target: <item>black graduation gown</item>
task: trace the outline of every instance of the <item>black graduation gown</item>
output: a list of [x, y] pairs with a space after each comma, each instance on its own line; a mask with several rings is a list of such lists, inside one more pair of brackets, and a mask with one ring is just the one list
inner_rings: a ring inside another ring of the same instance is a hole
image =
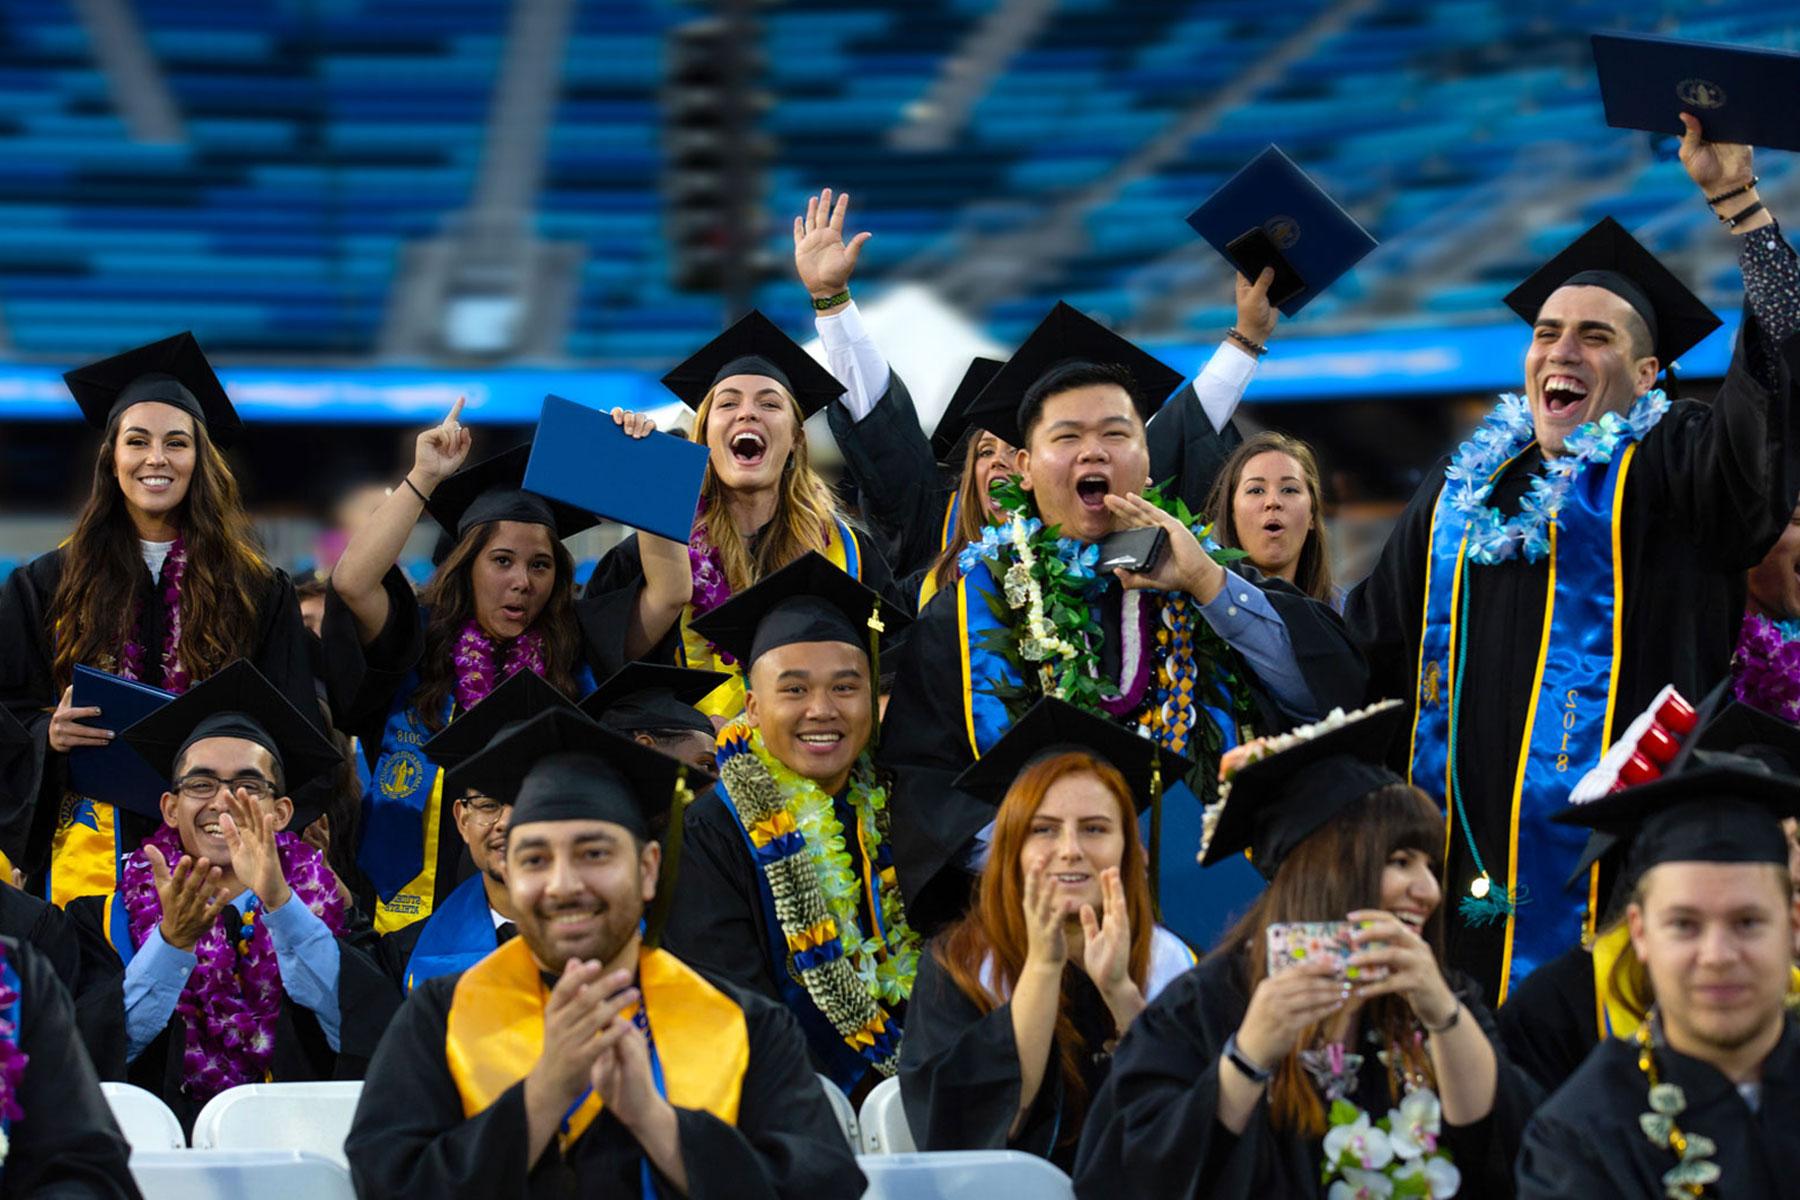
[[[1014, 1149], [1046, 1158], [1067, 1173], [1072, 1172], [1082, 1123], [1074, 1098], [1067, 1095], [1059, 1051], [1052, 1045], [1043, 1080], [1016, 1138], [1008, 1135], [1018, 1111], [1021, 1074], [1009, 1003], [983, 1014], [939, 963], [933, 947], [922, 954], [901, 1051], [899, 1076], [908, 1125], [920, 1151]], [[1065, 971], [1064, 988], [1072, 990], [1069, 1013], [1087, 1045], [1099, 1048], [1115, 1036], [1112, 1016], [1086, 974], [1072, 966]], [[1091, 1104], [1107, 1074], [1112, 1056], [1098, 1048], [1081, 1063], [1086, 1104]]]
[[[372, 929], [360, 914], [351, 913], [348, 933], [336, 939], [339, 955], [338, 997], [340, 1050], [333, 1052], [314, 1013], [282, 995], [269, 1076], [276, 1082], [361, 1078], [400, 1001], [399, 991], [376, 962]], [[124, 966], [106, 936], [104, 920], [109, 897], [81, 897], [67, 907], [88, 953], [109, 956], [106, 975], [89, 983], [81, 1000], [84, 1021], [95, 1025], [100, 1043], [94, 1063], [101, 1079], [130, 1082], [157, 1094], [175, 1113], [189, 1134], [203, 1104], [183, 1092], [182, 1077], [187, 1028], [179, 1014], [172, 1012], [166, 1029], [134, 1060], [128, 1061], [129, 1044], [124, 1009]], [[236, 921], [236, 909], [228, 907], [219, 920]]]
[[[1240, 1025], [1249, 1001], [1237, 956], [1214, 956], [1177, 979], [1140, 1014], [1119, 1044], [1110, 1074], [1089, 1115], [1077, 1161], [1076, 1192], [1086, 1200], [1161, 1200], [1320, 1196], [1321, 1142], [1272, 1129], [1265, 1093], [1241, 1135], [1229, 1134], [1216, 1118], [1220, 1061], [1225, 1041]], [[1491, 1018], [1468, 978], [1453, 975], [1450, 982], [1467, 1009], [1462, 1018], [1478, 1022], [1495, 1046], [1499, 1067], [1494, 1107], [1488, 1117], [1465, 1128], [1444, 1124], [1442, 1141], [1462, 1174], [1462, 1198], [1511, 1196], [1512, 1165], [1526, 1121], [1542, 1096], [1535, 1084], [1506, 1060]], [[1365, 1061], [1353, 1101], [1378, 1118], [1396, 1103], [1372, 1047], [1363, 1047]]]
[[[409, 997], [374, 1057], [345, 1149], [358, 1195], [392, 1200], [488, 1200], [492, 1197], [639, 1197], [643, 1157], [636, 1142], [608, 1111], [603, 1111], [564, 1158], [553, 1141], [535, 1164], [525, 1160], [527, 1125], [523, 1082], [510, 1087], [491, 1107], [469, 1118], [444, 1056], [449, 1012], [459, 975], [427, 980]], [[745, 1011], [750, 1062], [744, 1078], [736, 1128], [703, 1111], [676, 1108], [689, 1200], [824, 1200], [861, 1195], [864, 1181], [808, 1061], [792, 1017], [778, 1006], [720, 981], [717, 985]], [[652, 1172], [663, 1194], [673, 1195], [660, 1173]]]
[[[1799, 482], [1784, 462], [1795, 441], [1790, 398], [1800, 359], [1799, 336], [1781, 347], [1782, 379], [1773, 391], [1759, 384], [1745, 365], [1742, 342], [1713, 404], [1679, 400], [1642, 442], [1626, 482], [1621, 538], [1626, 581], [1622, 645], [1614, 704], [1615, 735], [1670, 682], [1695, 702], [1726, 676], [1745, 607], [1745, 571], [1758, 563], [1786, 526]], [[1492, 877], [1503, 884], [1508, 877], [1513, 783], [1530, 704], [1543, 625], [1548, 563], [1516, 560], [1470, 568], [1466, 677], [1458, 720], [1459, 781], [1480, 853]], [[1369, 699], [1415, 699], [1431, 520], [1444, 479], [1445, 458], [1432, 469], [1395, 525], [1372, 573], [1347, 599], [1346, 616], [1371, 665]], [[1478, 979], [1488, 997], [1498, 997], [1506, 924], [1472, 927], [1452, 912], [1446, 933], [1449, 960]], [[1535, 446], [1508, 467], [1489, 501], [1512, 516], [1542, 460]], [[1446, 898], [1461, 897], [1477, 874], [1460, 828], [1449, 839]], [[1747, 306], [1741, 338], [1764, 337]], [[1404, 770], [1409, 739], [1396, 738], [1394, 765]], [[1539, 895], [1535, 904], [1573, 903], [1563, 896]]]
[[[1638, 1067], [1638, 1048], [1632, 1040], [1608, 1039], [1529, 1121], [1517, 1166], [1519, 1200], [1573, 1197], [1661, 1197], [1664, 1193], [1661, 1177], [1677, 1163], [1675, 1152], [1651, 1143], [1639, 1126], [1639, 1115], [1649, 1112], [1647, 1080]], [[1712, 1066], [1659, 1046], [1655, 1052], [1659, 1079], [1681, 1087], [1687, 1107], [1676, 1119], [1683, 1133], [1711, 1138], [1718, 1149], [1711, 1159], [1722, 1171], [1720, 1180], [1706, 1190], [1710, 1197], [1800, 1198], [1800, 1023], [1790, 1013], [1780, 1041], [1763, 1065], [1761, 1105], [1754, 1112], [1732, 1083]]]
[[50, 965], [32, 946], [3, 936], [5, 954], [21, 981], [17, 1043], [28, 1059], [17, 1097], [23, 1116], [13, 1123], [0, 1184], [0, 1197], [55, 1197], [59, 1200], [137, 1200], [140, 1193], [128, 1170], [129, 1148], [116, 1123], [76, 1031], [72, 1003]]
[[[966, 729], [956, 593], [952, 589], [933, 597], [909, 631], [909, 641], [883, 724], [879, 761], [895, 775], [892, 828], [899, 881], [914, 927], [926, 935], [961, 914], [967, 903], [968, 875], [952, 868], [975, 835], [994, 818], [994, 804], [951, 786], [956, 776], [974, 760]], [[1246, 580], [1261, 587], [1285, 623], [1295, 658], [1320, 713], [1361, 702], [1368, 672], [1339, 615], [1280, 579], [1266, 579], [1241, 561], [1232, 568]], [[1240, 673], [1256, 702], [1254, 720], [1259, 732], [1280, 732], [1295, 724], [1259, 686], [1254, 673], [1245, 667]], [[1201, 763], [1191, 783], [1198, 797], [1210, 797], [1217, 763]], [[1120, 588], [1111, 587], [1102, 602], [1110, 609], [1109, 628], [1117, 628]]]
[[1600, 1041], [1596, 1010], [1594, 958], [1589, 951], [1577, 944], [1516, 983], [1495, 1016], [1510, 1057], [1549, 1093], [1564, 1085]]
[[[51, 672], [54, 656], [48, 633], [54, 615], [50, 611], [62, 575], [64, 550], [58, 548], [14, 570], [0, 594], [0, 701], [33, 736], [31, 752], [13, 755], [0, 784], [0, 848], [15, 865], [34, 875], [43, 868], [64, 796], [66, 756], [48, 750], [48, 726], [61, 695]], [[283, 571], [273, 568], [257, 599], [255, 639], [240, 650], [296, 708], [320, 725], [308, 637], [291, 581]], [[145, 673], [152, 682], [160, 678], [162, 649], [166, 633], [165, 609], [156, 583], [146, 570], [139, 572], [137, 637], [145, 652]], [[156, 827], [136, 815], [120, 812], [129, 845], [133, 846]]]

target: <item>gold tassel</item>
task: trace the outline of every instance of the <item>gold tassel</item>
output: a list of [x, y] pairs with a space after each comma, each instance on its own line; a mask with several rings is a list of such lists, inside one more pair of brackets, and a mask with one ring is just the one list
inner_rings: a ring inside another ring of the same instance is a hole
[[1150, 784], [1151, 811], [1148, 880], [1154, 914], [1157, 920], [1161, 921], [1160, 894], [1160, 854], [1162, 807], [1162, 789], [1160, 765], [1160, 748], [1153, 748]]
[[684, 764], [678, 766], [668, 826], [664, 836], [664, 850], [657, 888], [644, 942], [648, 949], [659, 949], [671, 909], [678, 875], [683, 841], [685, 812], [695, 798], [688, 783], [687, 768]]
[[869, 655], [871, 672], [872, 698], [874, 710], [870, 742], [870, 749], [878, 748], [880, 739], [880, 636], [885, 630], [885, 625], [881, 619], [880, 602], [879, 596], [875, 601], [867, 623], [869, 634]]

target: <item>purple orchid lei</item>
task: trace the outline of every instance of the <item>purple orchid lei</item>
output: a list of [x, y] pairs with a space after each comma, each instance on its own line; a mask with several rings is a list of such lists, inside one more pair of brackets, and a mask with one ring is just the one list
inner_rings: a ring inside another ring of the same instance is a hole
[[[262, 1081], [272, 1060], [282, 989], [275, 947], [258, 914], [244, 914], [247, 935], [236, 939], [221, 919], [193, 947], [197, 962], [175, 1006], [188, 1031], [183, 1066], [183, 1090], [201, 1103], [234, 1085]], [[320, 853], [296, 835], [281, 832], [275, 836], [283, 874], [296, 899], [322, 919], [334, 935], [342, 935], [346, 928], [344, 903]], [[163, 915], [149, 861], [141, 848], [126, 859], [121, 886], [134, 947], [141, 947]], [[157, 846], [172, 867], [183, 856], [178, 830], [165, 825], [143, 843]]]
[[[690, 608], [692, 617], [698, 617], [718, 607], [731, 598], [732, 592], [719, 552], [708, 540], [702, 527], [696, 523], [688, 547], [693, 586]], [[722, 664], [729, 666], [737, 661], [730, 654], [714, 646], [714, 651]]]
[[1773, 621], [1757, 613], [1746, 613], [1732, 661], [1734, 699], [1791, 723], [1800, 723], [1800, 622]]
[[[8, 1121], [17, 1121], [25, 1115], [18, 1101], [24, 1073], [30, 1057], [18, 1046], [16, 1025], [0, 1015], [0, 1117]], [[0, 1014], [10, 1011], [19, 999], [19, 993], [0, 977]], [[5, 962], [5, 950], [0, 947], [0, 966]]]
[[501, 682], [522, 670], [528, 670], [542, 678], [547, 669], [544, 636], [538, 628], [530, 628], [512, 641], [503, 664], [496, 671], [497, 642], [484, 632], [473, 618], [462, 626], [453, 655], [456, 702], [460, 711], [467, 712], [482, 700]]
[[[184, 539], [178, 533], [165, 560], [161, 577], [163, 585], [162, 601], [167, 609], [166, 632], [162, 652], [162, 676], [160, 687], [177, 695], [186, 691], [193, 681], [179, 659], [181, 635], [181, 591], [188, 560]], [[122, 649], [118, 665], [120, 677], [143, 682], [145, 648], [138, 641], [134, 632]], [[139, 614], [134, 609], [128, 627], [135, 631], [138, 625]]]

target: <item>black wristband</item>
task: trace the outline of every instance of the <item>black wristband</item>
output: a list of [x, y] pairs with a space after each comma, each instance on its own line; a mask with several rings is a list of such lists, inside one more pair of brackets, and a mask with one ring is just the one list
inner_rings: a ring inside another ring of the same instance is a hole
[[1753, 176], [1749, 182], [1734, 189], [1706, 198], [1708, 205], [1716, 205], [1727, 200], [1733, 199], [1746, 193], [1757, 185], [1760, 177]]
[[1424, 1023], [1422, 1019], [1420, 1023], [1427, 1033], [1433, 1035], [1443, 1034], [1454, 1028], [1459, 1022], [1463, 1006], [1460, 1000], [1458, 1000], [1449, 1019], [1441, 1025], [1435, 1027]]
[[1730, 216], [1720, 218], [1728, 229], [1734, 229], [1743, 221], [1763, 211], [1765, 207], [1759, 200], [1739, 212]]
[[816, 312], [824, 312], [850, 302], [851, 297], [850, 292], [846, 289], [832, 296], [824, 298], [813, 298], [811, 303]]
[[420, 499], [422, 504], [428, 503], [427, 499], [421, 491], [413, 484], [409, 476], [403, 476], [403, 483]]
[[1223, 1048], [1223, 1055], [1233, 1066], [1252, 1082], [1259, 1085], [1266, 1084], [1273, 1075], [1273, 1068], [1262, 1067], [1249, 1060], [1238, 1047], [1235, 1030], [1228, 1038]]

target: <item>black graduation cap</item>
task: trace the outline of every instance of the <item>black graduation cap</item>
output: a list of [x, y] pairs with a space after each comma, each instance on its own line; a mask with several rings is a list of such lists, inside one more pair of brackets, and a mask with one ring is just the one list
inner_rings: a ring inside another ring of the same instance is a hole
[[1588, 828], [1628, 842], [1627, 877], [1636, 879], [1653, 866], [1671, 862], [1745, 863], [1787, 864], [1789, 854], [1781, 820], [1800, 816], [1800, 778], [1774, 772], [1761, 760], [1714, 751], [1707, 764], [1562, 810], [1551, 818], [1559, 823]]
[[519, 670], [496, 685], [483, 700], [453, 720], [420, 748], [425, 756], [446, 772], [445, 793], [453, 798], [462, 795], [461, 766], [512, 728], [519, 726], [537, 714], [559, 708], [574, 710], [574, 702], [531, 670]]
[[972, 359], [938, 421], [930, 441], [931, 449], [935, 459], [942, 464], [949, 464], [957, 448], [972, 425], [971, 410], [982, 391], [1004, 365], [1002, 361], [977, 356]]
[[1133, 381], [1132, 398], [1139, 415], [1147, 422], [1185, 377], [1126, 339], [1063, 302], [1058, 303], [982, 390], [967, 417], [1017, 448], [1026, 445], [1023, 430], [1042, 398], [1029, 396], [1034, 386], [1054, 368], [1069, 362], [1088, 362], [1125, 368]]
[[546, 525], [560, 541], [599, 524], [599, 516], [522, 489], [531, 449], [528, 443], [464, 468], [440, 483], [426, 503], [427, 512], [458, 541], [475, 525], [504, 520]]
[[691, 623], [692, 629], [735, 657], [747, 672], [757, 657], [769, 650], [794, 643], [836, 641], [858, 646], [870, 652], [872, 673], [878, 671], [879, 641], [882, 634], [890, 637], [911, 623], [911, 617], [816, 552], [809, 552]]
[[1184, 779], [1194, 766], [1189, 760], [1161, 747], [1157, 742], [1058, 699], [1045, 696], [1018, 719], [1002, 738], [955, 780], [955, 787], [999, 805], [1020, 773], [1035, 762], [1071, 749], [1096, 755], [1118, 769], [1128, 784], [1137, 812], [1147, 812], [1168, 781]]
[[1354, 713], [1334, 728], [1316, 732], [1320, 726], [1303, 727], [1286, 736], [1302, 740], [1241, 767], [1225, 786], [1216, 826], [1205, 842], [1201, 866], [1210, 866], [1247, 849], [1258, 872], [1271, 881], [1280, 865], [1291, 852], [1345, 807], [1379, 789], [1405, 782], [1384, 765], [1391, 742], [1406, 713], [1399, 701], [1387, 700]]
[[1527, 323], [1535, 323], [1544, 303], [1555, 290], [1568, 285], [1599, 286], [1621, 297], [1641, 316], [1650, 332], [1656, 357], [1665, 369], [1721, 325], [1721, 319], [1618, 222], [1609, 215], [1565, 247], [1505, 297], [1506, 304]]
[[238, 437], [243, 426], [221, 383], [192, 333], [184, 332], [66, 372], [64, 379], [89, 425], [104, 431], [114, 414], [137, 403], [152, 401], [174, 406], [206, 426], [208, 436], [217, 445], [228, 448]]
[[709, 717], [694, 706], [731, 677], [728, 673], [633, 661], [611, 676], [580, 702], [579, 709], [604, 727], [626, 734], [642, 731], [684, 729], [711, 734], [714, 728]]
[[[285, 794], [292, 800], [312, 780], [343, 767], [341, 751], [248, 661], [240, 658], [146, 717], [123, 730], [122, 736], [161, 777], [172, 781], [176, 763], [192, 744], [208, 738], [240, 738], [267, 748], [280, 767]], [[302, 812], [297, 803], [290, 829], [302, 829], [318, 816], [318, 811]]]
[[752, 374], [769, 376], [785, 386], [808, 418], [847, 390], [834, 376], [759, 311], [754, 310], [662, 377], [662, 383], [692, 409], [698, 409], [709, 391], [722, 380], [734, 375]]

